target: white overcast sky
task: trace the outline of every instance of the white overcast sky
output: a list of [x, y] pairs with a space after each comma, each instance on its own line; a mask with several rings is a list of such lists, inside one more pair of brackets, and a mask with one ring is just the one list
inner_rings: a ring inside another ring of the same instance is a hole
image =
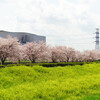
[[0, 30], [12, 31], [17, 32], [29, 32], [37, 34], [46, 36], [47, 40], [47, 43], [53, 45], [63, 45], [72, 47], [78, 50], [83, 50], [90, 49], [88, 50], [94, 49], [95, 45], [94, 40], [95, 42], [95, 34], [92, 34], [95, 32], [95, 28], [98, 27], [100, 28], [100, 0], [0, 0]]

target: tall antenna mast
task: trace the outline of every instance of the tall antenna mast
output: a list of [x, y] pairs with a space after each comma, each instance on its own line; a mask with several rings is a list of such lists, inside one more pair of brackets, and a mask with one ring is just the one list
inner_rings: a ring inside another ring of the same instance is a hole
[[96, 28], [96, 39], [95, 43], [96, 41], [95, 48], [97, 50], [99, 50], [99, 28]]

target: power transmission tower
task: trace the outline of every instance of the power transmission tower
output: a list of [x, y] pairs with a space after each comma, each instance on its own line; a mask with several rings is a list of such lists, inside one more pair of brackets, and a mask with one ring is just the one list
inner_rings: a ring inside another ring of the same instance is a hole
[[95, 45], [95, 49], [98, 50], [99, 50], [99, 28], [96, 28], [96, 33], [95, 31], [96, 36], [95, 39], [96, 37]]

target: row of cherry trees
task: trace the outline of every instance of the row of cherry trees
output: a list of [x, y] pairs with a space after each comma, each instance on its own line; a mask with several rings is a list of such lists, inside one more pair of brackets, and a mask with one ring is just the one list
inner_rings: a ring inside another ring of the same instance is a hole
[[32, 63], [41, 61], [48, 62], [80, 62], [78, 61], [84, 62], [82, 61], [86, 62], [91, 61], [100, 60], [100, 52], [95, 50], [90, 50], [92, 51], [87, 50], [83, 52], [78, 51], [72, 48], [64, 46], [55, 46], [53, 47], [42, 42], [38, 43], [38, 44], [34, 42], [30, 42], [26, 44], [23, 45], [19, 43], [17, 38], [7, 37], [9, 38], [3, 39], [5, 38], [0, 38], [0, 58], [1, 64], [5, 64], [4, 63], [6, 60], [14, 62], [12, 61], [18, 61], [20, 64], [20, 61], [28, 60], [32, 62]]

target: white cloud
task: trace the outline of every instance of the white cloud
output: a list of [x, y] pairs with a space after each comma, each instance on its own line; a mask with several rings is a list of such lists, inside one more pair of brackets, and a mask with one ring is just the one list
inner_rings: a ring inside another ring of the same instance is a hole
[[[81, 42], [82, 38], [79, 38], [77, 39], [78, 36], [85, 36], [87, 43], [89, 41], [87, 37], [95, 31], [96, 24], [98, 26], [100, 26], [100, 15], [96, 14], [94, 16], [94, 12], [91, 11], [92, 8], [94, 3], [97, 1], [95, 0], [72, 0], [56, 0], [54, 3], [54, 0], [50, 1], [52, 0], [4, 0], [6, 1], [2, 2], [2, 6], [0, 8], [1, 13], [2, 11], [0, 22], [0, 29], [3, 29], [12, 31], [25, 31], [35, 33], [42, 35], [46, 35], [47, 37], [47, 42], [50, 43], [57, 44], [59, 40], [62, 41], [63, 41], [63, 43], [67, 45], [66, 39], [69, 43], [71, 41], [75, 42], [79, 42], [81, 46]], [[71, 44], [69, 45], [75, 47], [75, 44]], [[80, 48], [79, 44], [76, 49], [80, 49]], [[87, 49], [91, 49], [87, 46], [86, 47]], [[91, 48], [92, 46], [94, 44], [91, 44]], [[70, 37], [74, 37], [75, 38], [70, 38]], [[92, 39], [89, 40], [93, 41]], [[84, 40], [83, 41], [84, 43]]]

